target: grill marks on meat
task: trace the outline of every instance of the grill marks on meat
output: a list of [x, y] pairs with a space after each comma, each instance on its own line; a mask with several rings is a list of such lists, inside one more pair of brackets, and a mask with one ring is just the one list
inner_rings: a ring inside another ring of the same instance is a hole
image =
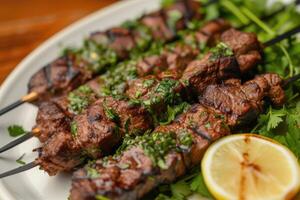
[[130, 30], [125, 28], [121, 28], [117, 27], [119, 28], [113, 28], [105, 32], [96, 32], [92, 34], [91, 33], [90, 39], [97, 43], [102, 45], [108, 48], [110, 48], [114, 50], [120, 59], [124, 59], [128, 57], [129, 55], [129, 51], [135, 47], [136, 46], [135, 41]]
[[261, 59], [262, 46], [258, 40], [256, 35], [253, 33], [245, 33], [238, 31], [234, 29], [230, 29], [222, 34], [221, 37], [221, 41], [222, 41], [228, 45], [233, 51], [240, 67], [241, 72], [244, 73], [250, 70], [260, 62], [262, 58]]
[[232, 126], [239, 124], [247, 123], [256, 119], [259, 113], [261, 113], [263, 110], [264, 103], [266, 99], [270, 99], [273, 104], [278, 106], [283, 105], [285, 97], [284, 92], [281, 86], [282, 84], [282, 79], [276, 74], [269, 73], [269, 74], [260, 75], [256, 76], [253, 80], [248, 81], [243, 84], [236, 81], [235, 84], [213, 85], [208, 86], [200, 98], [201, 103], [207, 106], [213, 107], [218, 110], [225, 114], [229, 118], [228, 124]]
[[37, 136], [41, 142], [44, 142], [51, 137], [54, 133], [64, 131], [69, 131], [69, 128], [70, 118], [67, 117], [64, 112], [60, 109], [58, 105], [53, 102], [44, 102], [39, 106], [39, 110], [38, 114], [36, 118], [36, 124], [38, 124], [34, 127], [40, 130]]
[[241, 32], [234, 29], [230, 29], [221, 34], [221, 42], [225, 43], [233, 51], [234, 55], [231, 56], [221, 55], [216, 58], [212, 59], [212, 53], [210, 52], [201, 59], [190, 63], [184, 72], [181, 81], [187, 85], [197, 94], [201, 94], [208, 84], [215, 84], [220, 83], [225, 80], [230, 78], [239, 77], [240, 73], [244, 73], [255, 67], [261, 59], [261, 46], [254, 34], [250, 33]]
[[128, 101], [114, 99], [110, 97], [99, 99], [80, 115], [76, 115], [72, 123], [76, 127], [76, 131], [71, 134], [70, 131], [59, 132], [46, 141], [46, 142], [40, 150], [40, 155], [36, 162], [50, 175], [54, 175], [58, 172], [71, 170], [83, 161], [82, 158], [89, 157], [94, 158], [98, 158], [111, 152], [121, 140], [126, 133], [131, 134], [137, 134], [152, 129], [153, 124], [150, 114], [142, 107], [130, 104]]
[[76, 61], [74, 55], [71, 54], [60, 57], [40, 70], [32, 76], [28, 85], [29, 92], [38, 92], [40, 100], [45, 101], [51, 98], [54, 93], [58, 95], [65, 94], [70, 91], [74, 88], [82, 84], [87, 80], [91, 78], [91, 74], [87, 71], [82, 71], [81, 63]]
[[214, 46], [220, 39], [220, 37], [222, 33], [230, 28], [231, 28], [229, 22], [223, 19], [217, 19], [207, 22], [206, 24], [193, 34], [187, 35], [186, 39], [187, 43], [197, 43], [195, 44], [199, 47], [207, 45], [210, 46]]
[[216, 59], [212, 61], [211, 58], [212, 54], [208, 53], [205, 57], [200, 60], [195, 61], [190, 63], [184, 72], [181, 81], [187, 85], [193, 92], [197, 94], [201, 94], [206, 87], [210, 84], [214, 84], [219, 83], [223, 80], [230, 78], [239, 76], [239, 69], [236, 61], [234, 56], [230, 56], [222, 57]]
[[164, 156], [166, 165], [165, 168], [158, 167], [143, 147], [139, 145], [133, 145], [126, 149], [118, 156], [110, 157], [106, 160], [97, 160], [92, 167], [99, 172], [99, 176], [92, 178], [88, 176], [87, 167], [74, 172], [70, 199], [75, 200], [95, 199], [96, 195], [102, 195], [111, 199], [140, 199], [148, 192], [160, 184], [171, 182], [186, 173], [191, 167], [199, 164], [206, 149], [212, 142], [222, 137], [231, 133], [230, 129], [237, 127], [242, 123], [249, 124], [253, 118], [248, 115], [256, 115], [260, 112], [266, 98], [270, 98], [274, 104], [279, 105], [283, 103], [284, 97], [283, 89], [279, 86], [282, 84], [282, 80], [277, 74], [266, 74], [258, 76], [254, 79], [242, 84], [235, 80], [230, 80], [224, 85], [217, 85], [209, 86], [204, 92], [203, 96], [200, 100], [200, 104], [196, 104], [190, 108], [188, 112], [183, 114], [172, 123], [168, 125], [157, 127], [154, 132], [158, 132], [166, 134], [170, 133], [175, 133], [178, 142], [182, 132], [188, 132], [191, 136], [193, 140], [192, 146], [188, 150], [182, 151], [171, 150]]
[[[174, 132], [178, 140], [184, 130], [193, 136], [193, 144], [189, 150], [182, 152], [173, 150], [165, 156], [166, 169], [162, 169], [156, 166], [141, 146], [134, 146], [125, 151], [118, 158], [109, 158], [107, 162], [97, 161], [94, 167], [99, 173], [101, 177], [92, 179], [88, 178], [86, 168], [81, 169], [74, 174], [71, 193], [71, 200], [94, 199], [96, 195], [102, 195], [112, 199], [138, 199], [142, 197], [153, 188], [162, 183], [168, 183], [173, 181], [178, 177], [184, 175], [191, 166], [199, 163], [205, 150], [210, 143], [218, 138], [230, 133], [228, 128], [223, 126], [223, 121], [219, 119], [215, 120], [214, 112], [203, 106], [199, 105], [195, 105], [187, 114], [183, 114], [178, 120], [169, 125], [158, 127], [155, 131], [167, 134], [170, 132]], [[199, 135], [200, 130], [204, 134], [209, 135], [211, 139], [209, 140]], [[212, 123], [210, 128], [204, 127], [209, 120]], [[128, 166], [123, 169], [122, 166]], [[201, 114], [206, 112], [206, 115]], [[197, 126], [197, 131], [194, 130]]]

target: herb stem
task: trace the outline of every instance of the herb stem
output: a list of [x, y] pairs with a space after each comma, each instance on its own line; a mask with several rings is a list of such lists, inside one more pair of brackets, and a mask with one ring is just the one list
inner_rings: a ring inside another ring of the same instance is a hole
[[245, 16], [235, 4], [228, 0], [224, 0], [220, 1], [220, 4], [232, 13], [245, 25], [249, 23], [249, 19]]
[[[241, 9], [244, 14], [251, 20], [255, 23], [267, 33], [271, 36], [273, 37], [276, 36], [276, 32], [272, 29], [265, 23], [261, 20], [251, 11], [247, 8], [246, 7], [242, 7]], [[290, 77], [293, 76], [295, 67], [289, 54], [285, 47], [281, 44], [278, 44], [278, 45], [282, 51], [286, 58], [289, 64], [289, 75]]]
[[274, 31], [267, 25], [262, 21], [251, 11], [247, 8], [246, 7], [242, 7], [241, 9], [244, 14], [251, 20], [255, 23], [267, 33], [272, 36], [275, 36], [276, 34], [276, 32]]

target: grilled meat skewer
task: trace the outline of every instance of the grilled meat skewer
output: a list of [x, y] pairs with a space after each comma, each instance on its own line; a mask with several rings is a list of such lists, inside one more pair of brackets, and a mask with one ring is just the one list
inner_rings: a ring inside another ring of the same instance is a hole
[[176, 0], [173, 4], [159, 10], [143, 16], [134, 22], [126, 23], [119, 27], [115, 27], [105, 31], [100, 31], [92, 33], [84, 43], [84, 47], [78, 49], [74, 51], [70, 50], [66, 51], [64, 55], [56, 59], [35, 73], [30, 80], [28, 86], [28, 94], [16, 102], [0, 111], [0, 115], [25, 102], [32, 102], [39, 103], [59, 95], [64, 94], [72, 90], [85, 83], [96, 75], [102, 72], [106, 68], [114, 65], [120, 61], [129, 59], [133, 55], [146, 51], [150, 47], [152, 42], [163, 44], [176, 39], [180, 30], [187, 28], [188, 24], [194, 20], [201, 20], [202, 16], [199, 12], [200, 8], [200, 3], [193, 0]]
[[220, 85], [211, 85], [206, 88], [200, 98], [200, 103], [193, 105], [188, 112], [183, 114], [171, 124], [157, 127], [153, 133], [131, 139], [126, 140], [120, 151], [117, 155], [89, 163], [86, 167], [75, 172], [73, 179], [70, 199], [75, 200], [99, 199], [101, 197], [106, 197], [110, 199], [140, 199], [151, 190], [160, 184], [165, 183], [170, 183], [186, 173], [191, 168], [199, 164], [206, 149], [212, 142], [224, 136], [231, 134], [233, 129], [242, 124], [247, 125], [263, 111], [265, 99], [269, 99], [274, 104], [278, 106], [283, 105], [284, 101], [284, 91], [281, 86], [283, 83], [282, 79], [276, 74], [263, 74], [243, 84], [238, 80], [231, 81]]

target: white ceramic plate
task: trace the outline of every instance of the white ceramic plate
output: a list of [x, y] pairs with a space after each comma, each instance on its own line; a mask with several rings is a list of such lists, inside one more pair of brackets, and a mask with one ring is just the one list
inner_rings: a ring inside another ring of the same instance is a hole
[[[69, 46], [78, 46], [88, 34], [96, 30], [104, 30], [112, 26], [117, 25], [128, 19], [133, 19], [139, 16], [144, 12], [149, 12], [159, 7], [159, 0], [129, 0], [117, 3], [109, 7], [99, 11], [77, 22], [63, 30], [48, 40], [23, 60], [10, 75], [1, 86], [0, 93], [0, 108], [16, 100], [27, 93], [27, 83], [31, 76], [40, 68], [58, 56], [61, 51], [62, 47]], [[67, 200], [70, 187], [71, 174], [62, 174], [54, 177], [50, 177], [44, 172], [36, 168], [32, 170], [10, 177], [0, 180], [0, 200]], [[37, 108], [29, 104], [25, 104], [1, 117], [0, 118], [0, 147], [13, 139], [7, 133], [7, 126], [14, 124], [19, 124], [24, 126], [29, 131], [34, 124]], [[0, 154], [0, 173], [19, 166], [15, 161], [24, 153], [26, 153], [24, 160], [30, 162], [37, 156], [31, 150], [38, 146], [38, 140], [32, 139], [23, 144], [3, 154]]]

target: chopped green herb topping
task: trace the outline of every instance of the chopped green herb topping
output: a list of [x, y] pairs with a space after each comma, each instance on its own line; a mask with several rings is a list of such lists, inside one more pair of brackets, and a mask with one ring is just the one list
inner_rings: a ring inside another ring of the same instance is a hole
[[27, 163], [22, 160], [26, 154], [25, 153], [21, 155], [16, 161], [17, 163], [21, 165], [25, 165]]
[[212, 53], [209, 59], [213, 61], [214, 61], [222, 57], [234, 56], [232, 55], [234, 55], [233, 51], [225, 44], [226, 43], [220, 42], [217, 46], [211, 49], [211, 53]]
[[147, 79], [143, 81], [143, 88], [148, 88], [152, 86], [155, 82], [155, 80], [153, 79]]
[[27, 133], [22, 126], [18, 125], [11, 125], [13, 126], [9, 126], [8, 129], [9, 135], [12, 137], [17, 137], [26, 133]]
[[97, 200], [110, 200], [110, 199], [101, 195], [96, 195], [95, 198]]
[[103, 75], [101, 77], [102, 87], [101, 85], [100, 91], [103, 96], [108, 96], [110, 95], [115, 96], [124, 94], [126, 87], [126, 82], [137, 78], [138, 76], [136, 66], [136, 61], [127, 61], [129, 62], [125, 62], [118, 65], [113, 69], [108, 71]]
[[166, 125], [170, 123], [180, 114], [188, 110], [189, 107], [190, 109], [190, 104], [186, 103], [188, 102], [183, 102], [178, 105], [170, 106], [168, 104], [167, 109], [166, 116], [166, 120], [160, 120], [160, 124], [162, 125]]
[[90, 103], [92, 98], [93, 93], [92, 89], [88, 86], [86, 85], [82, 85], [84, 86], [81, 86], [73, 92], [69, 93], [68, 98], [69, 103], [68, 107], [70, 111], [76, 114], [80, 114], [84, 108], [85, 109]]
[[169, 133], [155, 132], [153, 133], [149, 132], [141, 136], [132, 137], [130, 136], [126, 136], [122, 144], [117, 151], [117, 155], [133, 146], [140, 146], [144, 151], [147, 156], [149, 156], [153, 163], [163, 169], [167, 168], [165, 161], [165, 156], [171, 151], [182, 151], [188, 149], [192, 144], [192, 138], [190, 134], [184, 131], [177, 139], [175, 133]]
[[77, 128], [78, 130], [77, 123], [74, 121], [72, 121], [71, 124], [71, 133], [73, 138], [76, 138], [77, 136], [77, 130], [78, 132]]
[[119, 116], [113, 108], [109, 108], [106, 104], [105, 102], [103, 103], [104, 111], [106, 116], [113, 121], [118, 123], [120, 121], [120, 117]]
[[105, 45], [103, 45], [107, 42], [101, 42], [102, 44], [97, 44], [97, 42], [91, 39], [89, 39], [84, 42], [84, 46], [79, 52], [80, 55], [83, 60], [89, 64], [88, 67], [92, 72], [97, 73], [101, 72], [105, 66], [116, 64], [117, 60], [118, 60], [116, 52]]
[[149, 99], [145, 100], [142, 102], [146, 107], [150, 107], [157, 104], [161, 102], [163, 102], [166, 104], [172, 104], [177, 101], [180, 95], [179, 94], [175, 92], [175, 88], [178, 87], [179, 83], [177, 80], [171, 79], [163, 79], [163, 80], [159, 82], [159, 83], [151, 92], [148, 96], [150, 97]]
[[176, 23], [183, 17], [182, 13], [177, 10], [171, 10], [173, 11], [169, 11], [167, 14], [167, 22], [168, 26], [172, 28], [173, 29], [177, 28], [176, 27]]
[[99, 172], [94, 168], [93, 168], [89, 166], [87, 167], [86, 168], [87, 172], [87, 176], [92, 179], [99, 178], [100, 176]]

